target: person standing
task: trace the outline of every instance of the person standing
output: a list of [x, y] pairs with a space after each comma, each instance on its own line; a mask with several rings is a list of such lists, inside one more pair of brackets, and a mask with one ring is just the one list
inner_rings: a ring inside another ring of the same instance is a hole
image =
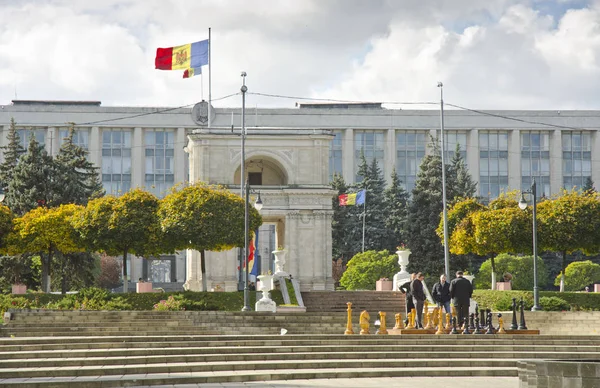
[[413, 302], [415, 306], [416, 312], [416, 328], [421, 329], [423, 328], [422, 319], [424, 302], [426, 298], [423, 285], [424, 275], [419, 272], [411, 283], [411, 291], [413, 298]]
[[473, 290], [471, 282], [467, 279], [463, 277], [463, 271], [457, 271], [456, 274], [457, 277], [450, 283], [450, 296], [454, 305], [457, 310], [459, 326], [464, 323], [464, 319], [468, 317], [469, 311], [470, 300]]
[[414, 279], [417, 273], [411, 273], [410, 276], [410, 280], [401, 285], [399, 289], [405, 296], [406, 318], [404, 322], [407, 327], [409, 321], [408, 317], [414, 307], [415, 308], [410, 287], [411, 283]]
[[439, 308], [443, 307], [446, 313], [451, 313], [450, 308], [450, 299], [451, 301], [450, 292], [450, 286], [449, 282], [447, 282], [445, 274], [440, 275], [440, 281], [434, 284], [432, 291], [432, 298], [436, 301]]

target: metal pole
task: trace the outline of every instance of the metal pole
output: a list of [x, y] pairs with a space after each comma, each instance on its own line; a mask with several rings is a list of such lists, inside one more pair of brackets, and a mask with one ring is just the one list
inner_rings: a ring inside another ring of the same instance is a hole
[[211, 113], [212, 115], [211, 109], [212, 111], [211, 102], [211, 78], [212, 74], [211, 67], [211, 44], [212, 46], [211, 37], [211, 29], [209, 26], [208, 33], [208, 68], [209, 72], [208, 79], [208, 85], [209, 89], [208, 94], [208, 128], [211, 128]]
[[449, 255], [448, 232], [447, 206], [446, 191], [446, 183], [445, 160], [445, 149], [444, 126], [444, 114], [443, 91], [443, 83], [438, 81], [438, 86], [440, 89], [440, 112], [441, 134], [441, 154], [442, 176], [442, 190], [443, 212], [443, 222], [444, 244], [444, 258], [445, 274], [448, 279], [449, 277]]
[[[242, 103], [241, 126], [241, 157], [240, 180], [240, 196], [244, 199], [245, 192], [244, 188], [245, 178], [245, 135], [246, 137], [245, 128], [245, 97], [247, 90], [245, 83], [246, 72], [242, 71], [241, 75], [243, 79], [243, 84], [241, 88], [242, 96]], [[238, 290], [243, 289], [244, 286], [241, 273], [243, 266], [245, 251], [242, 250], [239, 260], [240, 275], [239, 278]]]
[[366, 188], [365, 191], [365, 200], [363, 204], [363, 217], [362, 236], [362, 252], [366, 251], [365, 250], [365, 233], [366, 215]]
[[248, 181], [246, 181], [245, 203], [244, 212], [245, 210], [244, 219], [244, 253], [245, 271], [244, 294], [244, 306], [241, 311], [251, 311], [249, 303], [249, 272], [248, 268], [249, 264], [248, 257], [249, 233], [248, 228], [248, 218], [249, 198], [250, 186]]
[[534, 294], [534, 304], [531, 311], [538, 311], [542, 309], [539, 303], [539, 289], [538, 284], [537, 261], [537, 197], [537, 192], [535, 179], [533, 179], [531, 190], [533, 197], [533, 260], [533, 264], [534, 286], [533, 290]]

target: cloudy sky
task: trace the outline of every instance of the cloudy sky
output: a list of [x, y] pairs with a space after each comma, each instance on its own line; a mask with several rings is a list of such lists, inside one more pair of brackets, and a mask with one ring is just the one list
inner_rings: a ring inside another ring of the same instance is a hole
[[[0, 104], [9, 104], [14, 99], [99, 100], [106, 106], [184, 106], [208, 98], [208, 68], [202, 76], [182, 80], [182, 71], [161, 71], [153, 69], [156, 47], [169, 47], [205, 39], [212, 27], [212, 99], [237, 93], [241, 85], [240, 71], [246, 71], [249, 92], [295, 97], [286, 99], [248, 95], [248, 105], [254, 107], [293, 107], [300, 97], [357, 101], [418, 102], [438, 101], [437, 81], [443, 81], [446, 102], [481, 109], [600, 109], [600, 0], [426, 0], [22, 0], [0, 0]], [[240, 106], [240, 95], [212, 102], [219, 107]], [[393, 105], [407, 110], [413, 105]]]

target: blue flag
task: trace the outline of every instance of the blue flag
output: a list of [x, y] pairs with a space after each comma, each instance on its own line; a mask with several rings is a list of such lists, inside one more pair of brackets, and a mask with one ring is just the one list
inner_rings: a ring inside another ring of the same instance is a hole
[[356, 205], [364, 205], [366, 198], [366, 190], [362, 190], [358, 192], [356, 196]]

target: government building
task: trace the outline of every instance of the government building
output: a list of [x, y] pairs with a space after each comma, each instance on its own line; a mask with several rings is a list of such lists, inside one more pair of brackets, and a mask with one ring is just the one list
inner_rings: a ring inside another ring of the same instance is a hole
[[[334, 173], [340, 173], [348, 184], [356, 182], [360, 154], [377, 161], [387, 180], [395, 168], [405, 188], [410, 191], [414, 187], [421, 159], [431, 151], [430, 140], [440, 131], [440, 112], [436, 110], [413, 110], [387, 109], [376, 103], [354, 104], [303, 104], [291, 109], [246, 109], [245, 175], [250, 183], [254, 199], [259, 192], [264, 205], [261, 213], [265, 222], [259, 233], [259, 273], [274, 269], [272, 251], [281, 246], [287, 251], [285, 270], [300, 281], [302, 290], [332, 290], [331, 263], [331, 235], [332, 199], [336, 194], [328, 185]], [[76, 123], [75, 142], [89, 151], [89, 159], [99, 167], [106, 193], [118, 195], [134, 187], [142, 187], [161, 198], [176, 184], [196, 180], [225, 185], [235, 192], [240, 192], [241, 162], [241, 108], [209, 108], [204, 101], [191, 108], [131, 107], [105, 107], [98, 101], [44, 101], [14, 100], [11, 105], [0, 106], [1, 145], [5, 145], [11, 117], [16, 121], [22, 145], [26, 148], [30, 136], [34, 136], [51, 154], [56, 155], [71, 123]], [[449, 110], [444, 115], [447, 160], [453, 156], [457, 144], [474, 180], [478, 182], [478, 195], [489, 200], [510, 189], [528, 189], [535, 177], [538, 196], [556, 194], [562, 189], [583, 186], [588, 178], [600, 183], [600, 111], [474, 111]], [[190, 251], [156, 258], [132, 258], [129, 272], [132, 280], [142, 278], [164, 285], [168, 289], [201, 289], [199, 253]], [[209, 289], [238, 290], [241, 281], [238, 250], [207, 253], [207, 278]]]

